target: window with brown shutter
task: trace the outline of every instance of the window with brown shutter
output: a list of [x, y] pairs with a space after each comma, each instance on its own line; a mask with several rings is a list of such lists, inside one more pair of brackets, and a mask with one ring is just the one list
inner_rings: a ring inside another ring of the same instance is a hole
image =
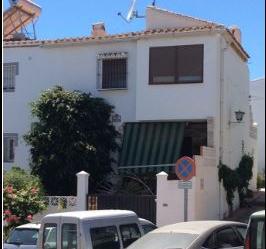
[[203, 45], [185, 45], [183, 46], [159, 47], [154, 47], [150, 48], [150, 53], [149, 84], [171, 84], [194, 83], [203, 83], [203, 60], [204, 50]]

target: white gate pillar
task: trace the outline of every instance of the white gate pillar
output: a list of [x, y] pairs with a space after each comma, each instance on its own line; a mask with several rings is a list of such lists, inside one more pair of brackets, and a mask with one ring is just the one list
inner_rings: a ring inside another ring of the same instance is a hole
[[161, 226], [164, 225], [165, 216], [165, 212], [167, 208], [168, 204], [165, 201], [165, 197], [170, 193], [167, 193], [166, 186], [168, 174], [164, 172], [161, 172], [156, 175], [157, 179], [157, 190], [156, 209], [156, 216], [157, 226]]
[[87, 210], [87, 201], [88, 203], [87, 197], [89, 190], [89, 176], [91, 175], [84, 171], [82, 171], [76, 174], [77, 178], [77, 205], [76, 210], [79, 211], [83, 211]]

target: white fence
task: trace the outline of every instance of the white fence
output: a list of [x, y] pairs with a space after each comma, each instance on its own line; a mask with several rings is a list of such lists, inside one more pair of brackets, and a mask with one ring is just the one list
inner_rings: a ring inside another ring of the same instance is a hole
[[41, 220], [42, 217], [48, 214], [53, 213], [63, 212], [70, 211], [75, 211], [77, 206], [77, 197], [75, 196], [46, 196], [45, 199], [45, 201], [47, 205], [47, 209], [42, 212], [37, 214], [33, 216], [33, 221], [37, 222]]

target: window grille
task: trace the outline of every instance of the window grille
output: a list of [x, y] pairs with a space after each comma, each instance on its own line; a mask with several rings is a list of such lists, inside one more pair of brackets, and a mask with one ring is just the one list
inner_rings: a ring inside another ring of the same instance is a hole
[[15, 89], [15, 78], [17, 74], [18, 76], [18, 63], [4, 63], [3, 66], [3, 90], [7, 92], [10, 91], [14, 91]]
[[127, 53], [105, 53], [103, 54], [99, 54], [98, 57], [98, 89], [123, 89], [127, 88]]
[[19, 145], [18, 144], [18, 135], [13, 133], [5, 133], [4, 136], [4, 162], [14, 162], [15, 154], [15, 146]]

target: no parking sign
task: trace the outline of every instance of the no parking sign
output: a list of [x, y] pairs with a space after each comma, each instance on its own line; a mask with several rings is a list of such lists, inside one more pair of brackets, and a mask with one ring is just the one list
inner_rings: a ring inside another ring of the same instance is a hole
[[178, 185], [179, 189], [184, 189], [184, 221], [187, 221], [188, 219], [188, 189], [191, 189], [192, 187], [192, 182], [190, 181], [195, 175], [196, 174], [195, 169], [195, 162], [192, 158], [185, 156], [181, 158], [176, 162], [175, 172], [177, 176], [180, 180], [178, 181]]
[[195, 175], [195, 162], [192, 158], [185, 156], [181, 158], [176, 162], [175, 172], [179, 179], [184, 181], [188, 181], [194, 177]]

